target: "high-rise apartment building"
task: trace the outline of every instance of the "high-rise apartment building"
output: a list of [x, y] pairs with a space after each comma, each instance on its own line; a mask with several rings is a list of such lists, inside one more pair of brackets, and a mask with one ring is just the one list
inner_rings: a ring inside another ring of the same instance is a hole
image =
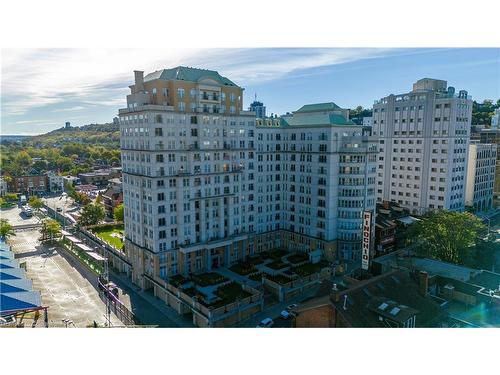
[[382, 201], [394, 201], [418, 214], [433, 209], [463, 210], [465, 202], [466, 173], [472, 108], [472, 100], [463, 89], [456, 96], [454, 87], [447, 87], [446, 81], [425, 78], [416, 82], [410, 92], [398, 95], [390, 95], [375, 102], [373, 109], [373, 136], [378, 138], [379, 142], [377, 185], [377, 200]]
[[316, 251], [331, 261], [337, 257], [346, 260], [360, 260], [363, 216], [364, 211], [374, 212], [375, 206], [375, 190], [377, 145], [363, 131], [363, 127], [349, 120], [349, 111], [329, 102], [304, 106], [292, 114], [279, 118], [257, 119], [257, 204], [256, 229], [259, 234], [280, 229], [279, 236], [273, 235], [289, 250]]
[[477, 211], [487, 211], [493, 208], [493, 198], [494, 190], [497, 155], [497, 145], [481, 143], [474, 141], [469, 146], [466, 193], [466, 205], [472, 207]]
[[252, 247], [247, 234], [254, 232], [254, 194], [252, 187], [254, 172], [254, 140], [255, 119], [252, 113], [242, 111], [242, 89], [226, 78], [213, 71], [181, 67], [157, 71], [145, 76], [139, 71], [135, 71], [135, 84], [130, 86], [131, 94], [127, 96], [127, 108], [119, 111], [123, 175], [124, 215], [126, 238], [125, 248], [133, 267], [133, 282], [148, 288], [146, 276], [163, 278], [179, 273], [191, 273], [228, 263]]
[[492, 116], [491, 123], [491, 128], [494, 129], [500, 129], [500, 109], [495, 109], [494, 115]]
[[471, 134], [471, 140], [477, 140], [481, 142], [479, 143], [496, 144], [497, 146], [497, 153], [496, 172], [494, 190], [494, 203], [495, 207], [500, 206], [500, 144], [500, 129], [483, 129], [478, 132]]
[[143, 72], [135, 71], [135, 82], [127, 99], [127, 108], [119, 111], [121, 139], [125, 234], [125, 250], [133, 268], [133, 282], [147, 289], [157, 278], [165, 280], [174, 275], [208, 271], [219, 266], [229, 266], [254, 253], [281, 247], [310, 253], [312, 258], [324, 256], [331, 260], [338, 256], [352, 260], [360, 260], [362, 234], [363, 212], [375, 210], [376, 146], [363, 131], [363, 127], [349, 121], [349, 112], [331, 103], [304, 106], [293, 114], [277, 118], [255, 119], [255, 113], [241, 110], [243, 89], [214, 71], [180, 67], [158, 71], [144, 76]]

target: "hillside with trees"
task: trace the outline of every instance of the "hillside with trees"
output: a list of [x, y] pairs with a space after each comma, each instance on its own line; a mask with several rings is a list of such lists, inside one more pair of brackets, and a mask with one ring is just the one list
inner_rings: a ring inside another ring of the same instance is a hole
[[110, 166], [120, 166], [119, 125], [110, 123], [108, 124], [93, 124], [67, 129], [58, 129], [42, 135], [31, 137], [22, 143], [13, 143], [1, 145], [0, 169], [3, 175], [22, 175], [43, 173], [49, 171], [54, 171], [64, 175], [69, 174], [74, 175], [91, 171], [95, 165]]

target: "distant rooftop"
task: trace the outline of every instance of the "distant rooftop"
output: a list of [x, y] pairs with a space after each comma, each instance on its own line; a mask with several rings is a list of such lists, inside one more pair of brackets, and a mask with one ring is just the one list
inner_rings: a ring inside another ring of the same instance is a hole
[[312, 112], [325, 111], [331, 111], [338, 110], [342, 109], [339, 106], [332, 102], [326, 102], [328, 103], [324, 103], [308, 104], [303, 106], [298, 110], [295, 112], [298, 113]]
[[357, 125], [349, 119], [349, 111], [340, 107], [331, 101], [327, 103], [308, 104], [303, 106], [292, 114], [288, 114], [281, 117], [281, 122], [283, 126], [304, 126], [339, 125]]
[[441, 261], [428, 258], [408, 257], [398, 258], [398, 254], [394, 253], [385, 256], [374, 259], [374, 262], [388, 266], [395, 266], [408, 269], [414, 269], [427, 272], [431, 276], [437, 275], [443, 277], [451, 278], [462, 281], [467, 281], [481, 271], [474, 269]]
[[173, 68], [169, 69], [165, 69], [159, 70], [149, 74], [144, 77], [144, 82], [147, 82], [159, 79], [162, 80], [182, 80], [186, 81], [197, 82], [205, 78], [212, 79], [219, 83], [223, 85], [238, 87], [235, 83], [231, 81], [227, 78], [222, 76], [216, 71], [180, 66]]

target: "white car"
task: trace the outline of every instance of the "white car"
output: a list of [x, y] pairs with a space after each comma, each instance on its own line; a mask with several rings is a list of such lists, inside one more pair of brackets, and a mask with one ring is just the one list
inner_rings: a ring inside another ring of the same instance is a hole
[[284, 310], [280, 313], [280, 317], [284, 319], [289, 319], [293, 317], [292, 313], [288, 312], [290, 311]]
[[266, 318], [262, 320], [256, 328], [269, 328], [273, 326], [274, 322], [271, 318]]

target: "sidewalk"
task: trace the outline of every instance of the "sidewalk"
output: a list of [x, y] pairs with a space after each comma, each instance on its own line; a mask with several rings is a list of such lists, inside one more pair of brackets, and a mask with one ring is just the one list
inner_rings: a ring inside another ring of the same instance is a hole
[[110, 271], [110, 279], [120, 288], [122, 293], [130, 297], [130, 302], [125, 305], [138, 317], [142, 324], [157, 325], [160, 327], [169, 327], [190, 328], [195, 327], [191, 319], [180, 315], [173, 309], [157, 298], [149, 292], [142, 291], [127, 278], [119, 275], [114, 272]]

